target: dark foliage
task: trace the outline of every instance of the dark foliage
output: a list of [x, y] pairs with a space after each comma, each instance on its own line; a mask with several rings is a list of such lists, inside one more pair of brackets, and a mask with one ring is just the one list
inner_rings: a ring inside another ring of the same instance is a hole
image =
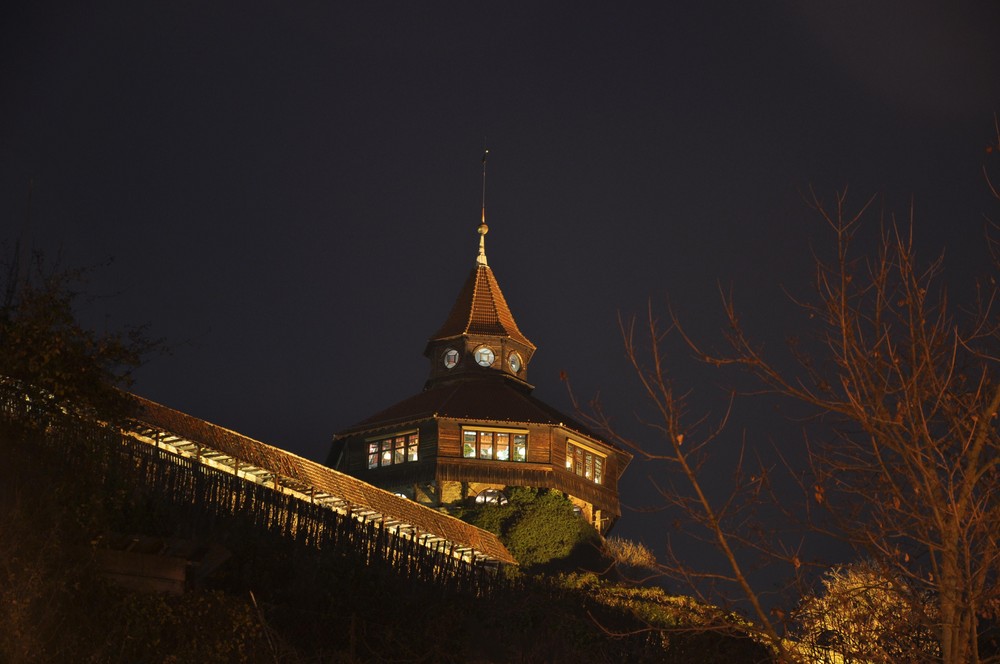
[[[248, 520], [226, 520], [212, 505], [181, 505], [159, 498], [157, 489], [128, 482], [130, 468], [101, 467], [96, 452], [73, 440], [96, 440], [93, 424], [77, 419], [67, 424], [77, 432], [48, 443], [62, 423], [52, 422], [45, 431], [17, 426], [7, 409], [0, 435], [0, 451], [8, 462], [0, 467], [0, 584], [0, 661], [165, 662], [190, 661], [370, 662], [393, 661], [462, 662], [714, 662], [757, 662], [767, 658], [762, 648], [693, 610], [651, 590], [611, 591], [603, 583], [542, 576], [495, 586], [486, 594], [467, 593], [445, 582], [408, 577], [389, 565], [365, 563], [360, 556], [332, 555]], [[227, 547], [233, 556], [216, 574], [177, 598], [120, 589], [103, 578], [87, 552], [94, 533], [121, 530], [161, 535], [178, 534]], [[200, 519], [192, 509], [206, 511], [212, 518]]]
[[163, 341], [151, 339], [145, 326], [128, 327], [120, 331], [99, 333], [82, 326], [76, 315], [75, 307], [82, 294], [90, 269], [62, 269], [47, 264], [42, 255], [36, 254], [27, 266], [16, 250], [0, 274], [3, 300], [0, 304], [0, 375], [37, 389], [36, 399], [41, 403], [53, 398], [55, 403], [71, 403], [76, 408], [89, 411], [104, 419], [119, 419], [127, 413], [128, 400], [119, 390], [131, 384], [132, 373], [147, 355], [164, 349]]
[[610, 563], [602, 558], [600, 537], [596, 530], [574, 512], [572, 503], [560, 492], [526, 487], [508, 487], [504, 493], [509, 497], [506, 505], [488, 504], [466, 510], [461, 517], [466, 521], [498, 535], [523, 569], [533, 571], [571, 571], [580, 568], [596, 571], [609, 567]]

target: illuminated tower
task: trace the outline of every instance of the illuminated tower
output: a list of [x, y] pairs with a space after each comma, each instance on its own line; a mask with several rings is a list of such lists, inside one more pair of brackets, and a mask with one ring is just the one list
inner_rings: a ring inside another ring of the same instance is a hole
[[533, 388], [527, 381], [527, 369], [536, 348], [519, 330], [485, 255], [485, 237], [488, 230], [484, 216], [479, 228], [479, 249], [474, 266], [441, 328], [428, 339], [424, 354], [430, 361], [430, 373], [422, 391], [336, 434], [327, 465], [424, 504], [446, 508], [473, 502], [504, 501], [503, 489], [508, 486], [544, 487], [564, 492], [596, 528], [605, 533], [620, 515], [617, 484], [632, 456], [591, 433], [582, 425], [531, 395]]

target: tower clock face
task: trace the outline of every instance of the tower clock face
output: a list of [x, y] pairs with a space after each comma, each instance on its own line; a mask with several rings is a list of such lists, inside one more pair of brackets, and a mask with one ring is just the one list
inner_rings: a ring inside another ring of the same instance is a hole
[[444, 366], [448, 369], [455, 367], [458, 363], [460, 355], [458, 351], [454, 349], [449, 348], [445, 352], [443, 356], [443, 360]]
[[508, 357], [508, 365], [510, 369], [514, 374], [519, 373], [523, 365], [522, 360], [518, 352], [511, 352]]
[[495, 359], [495, 354], [493, 350], [485, 345], [476, 349], [474, 356], [476, 361], [480, 366], [487, 367], [491, 366]]

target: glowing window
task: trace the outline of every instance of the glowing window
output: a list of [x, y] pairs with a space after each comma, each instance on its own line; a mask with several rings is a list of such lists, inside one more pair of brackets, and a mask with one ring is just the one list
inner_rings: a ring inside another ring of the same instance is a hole
[[510, 434], [503, 432], [497, 432], [494, 437], [495, 443], [495, 457], [497, 460], [506, 461], [510, 459]]
[[511, 458], [514, 461], [522, 462], [526, 461], [527, 451], [527, 434], [515, 434], [513, 437], [513, 454]]
[[606, 458], [602, 455], [567, 440], [566, 466], [568, 470], [593, 482], [599, 484], [603, 483], [605, 464]]
[[526, 433], [519, 433], [514, 431], [467, 429], [463, 429], [462, 436], [462, 457], [469, 458], [487, 460], [525, 462], [527, 458], [528, 437]]
[[479, 436], [479, 458], [484, 459], [493, 459], [493, 432], [478, 432]]
[[464, 430], [463, 433], [463, 457], [468, 458], [476, 458], [477, 440], [477, 432], [468, 430]]
[[368, 459], [367, 464], [369, 469], [388, 466], [417, 461], [419, 457], [419, 435], [416, 431], [408, 434], [402, 434], [374, 441], [368, 442]]
[[485, 489], [475, 496], [475, 504], [491, 504], [504, 505], [508, 503], [508, 498], [503, 492], [497, 489]]

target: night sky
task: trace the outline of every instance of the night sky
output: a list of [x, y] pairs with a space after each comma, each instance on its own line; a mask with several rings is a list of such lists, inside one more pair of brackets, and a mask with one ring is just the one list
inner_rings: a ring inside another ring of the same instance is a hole
[[[823, 227], [802, 201], [810, 185], [827, 198], [847, 185], [856, 204], [876, 194], [872, 226], [882, 211], [907, 215], [911, 200], [923, 258], [945, 250], [951, 289], [960, 296], [988, 265], [983, 239], [984, 213], [1000, 214], [987, 195], [981, 171], [1000, 101], [1000, 10], [994, 3], [884, 2], [798, 3], [614, 3], [136, 2], [31, 2], [5, 3], [0, 15], [0, 218], [8, 248], [19, 235], [68, 266], [115, 261], [94, 275], [82, 316], [99, 328], [146, 322], [174, 351], [143, 366], [133, 388], [138, 394], [312, 459], [324, 461], [332, 434], [421, 389], [428, 370], [423, 344], [443, 321], [474, 262], [477, 249], [483, 144], [488, 143], [487, 255], [521, 329], [539, 348], [528, 372], [537, 396], [569, 412], [562, 371], [583, 398], [599, 391], [622, 425], [651, 447], [656, 440], [631, 423], [637, 388], [625, 363], [617, 319], [669, 301], [695, 334], [717, 345], [722, 319], [718, 287], [733, 288], [748, 327], [773, 348], [800, 322], [781, 289], [803, 292], [810, 276], [810, 247], [823, 245]], [[727, 378], [683, 363], [675, 378], [701, 408], [719, 413]], [[722, 445], [791, 446], [740, 402]], [[662, 516], [625, 512], [617, 532], [660, 546]], [[635, 463], [621, 483], [625, 506], [645, 505], [647, 465]]]

